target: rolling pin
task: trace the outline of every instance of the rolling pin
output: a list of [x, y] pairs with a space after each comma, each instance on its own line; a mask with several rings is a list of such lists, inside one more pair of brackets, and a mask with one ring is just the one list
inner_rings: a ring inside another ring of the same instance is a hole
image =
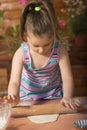
[[68, 108], [63, 107], [62, 105], [56, 104], [54, 105], [40, 105], [26, 106], [18, 106], [14, 108], [12, 108], [12, 117], [22, 117], [26, 116], [41, 115], [51, 114], [64, 113], [72, 113], [77, 111], [74, 111]]
[[40, 115], [53, 114], [62, 114], [75, 113], [80, 112], [87, 111], [87, 102], [85, 105], [83, 98], [82, 100], [82, 106], [77, 110], [73, 110], [69, 108], [64, 107], [64, 106], [59, 103], [59, 100], [52, 100], [51, 102], [49, 101], [46, 103], [44, 103], [44, 102], [40, 104], [41, 103], [34, 105], [21, 106], [17, 106], [13, 108], [12, 109], [12, 115], [10, 116], [15, 117], [23, 117], [36, 115]]

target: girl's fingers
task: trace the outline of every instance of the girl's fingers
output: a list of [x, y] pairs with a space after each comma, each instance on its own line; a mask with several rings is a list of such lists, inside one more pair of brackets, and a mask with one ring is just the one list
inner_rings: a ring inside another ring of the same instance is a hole
[[12, 99], [11, 98], [10, 94], [9, 96], [8, 94], [8, 100]]
[[13, 100], [14, 98], [10, 95], [5, 96], [3, 97], [3, 101], [6, 102], [11, 103]]
[[14, 95], [12, 95], [12, 99], [15, 100], [16, 99]]
[[74, 110], [78, 108], [80, 105], [76, 102], [73, 100], [63, 100], [65, 99], [61, 100], [61, 104], [66, 107]]
[[68, 103], [62, 100], [61, 103], [63, 106], [69, 108], [70, 107]]
[[7, 96], [5, 96], [4, 95], [3, 100], [7, 99]]
[[72, 103], [66, 102], [64, 102], [63, 105], [68, 108], [72, 109], [76, 109], [75, 108]]
[[3, 101], [6, 103], [10, 103], [12, 107], [16, 106], [19, 102], [19, 98], [15, 97], [17, 96], [12, 95], [8, 95], [3, 97]]
[[10, 101], [11, 100], [15, 100], [15, 96], [11, 95], [6, 95], [8, 96], [4, 96], [4, 99], [8, 99]]
[[75, 102], [73, 103], [75, 103], [77, 107], [80, 107], [81, 104], [79, 100], [77, 99], [73, 101]]
[[70, 105], [70, 108], [74, 110], [78, 108], [77, 107], [76, 104], [72, 103], [68, 104]]

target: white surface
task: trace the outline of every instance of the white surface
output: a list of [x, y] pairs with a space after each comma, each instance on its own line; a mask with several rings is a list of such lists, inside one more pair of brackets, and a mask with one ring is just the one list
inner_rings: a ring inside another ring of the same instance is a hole
[[5, 130], [6, 128], [11, 115], [11, 105], [7, 103], [0, 102], [0, 130]]
[[28, 118], [29, 120], [36, 123], [46, 123], [53, 122], [57, 120], [59, 116], [59, 114], [50, 114], [48, 115], [44, 115], [30, 116]]
[[7, 124], [7, 120], [4, 118], [0, 117], [0, 130], [5, 130], [3, 129]]

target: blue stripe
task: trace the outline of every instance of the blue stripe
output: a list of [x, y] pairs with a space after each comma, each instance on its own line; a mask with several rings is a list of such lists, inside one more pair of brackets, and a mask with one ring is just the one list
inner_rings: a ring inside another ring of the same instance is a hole
[[47, 89], [49, 90], [45, 90], [38, 92], [33, 92], [25, 95], [29, 95], [32, 96], [30, 95], [34, 96], [32, 95], [43, 94], [49, 92], [52, 90], [59, 88], [57, 87], [59, 86], [54, 86], [54, 87]]

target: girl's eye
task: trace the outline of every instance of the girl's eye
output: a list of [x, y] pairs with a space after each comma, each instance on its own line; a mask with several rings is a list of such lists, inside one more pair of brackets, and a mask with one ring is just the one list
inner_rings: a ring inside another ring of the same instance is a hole
[[45, 47], [48, 47], [50, 45], [45, 45]]
[[38, 45], [34, 45], [34, 47], [40, 47]]

